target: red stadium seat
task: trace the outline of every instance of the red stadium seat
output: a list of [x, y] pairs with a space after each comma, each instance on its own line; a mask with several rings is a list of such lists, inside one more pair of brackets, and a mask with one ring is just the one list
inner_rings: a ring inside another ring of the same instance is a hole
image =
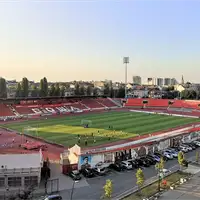
[[9, 107], [9, 106], [4, 104], [0, 104], [0, 116], [2, 117], [11, 116], [15, 116], [15, 115]]

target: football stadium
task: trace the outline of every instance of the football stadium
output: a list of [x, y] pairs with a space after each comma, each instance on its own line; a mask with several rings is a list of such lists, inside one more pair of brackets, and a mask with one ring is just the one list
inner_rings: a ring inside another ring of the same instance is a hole
[[115, 141], [126, 139], [139, 135], [143, 135], [166, 130], [184, 125], [189, 124], [200, 121], [199, 119], [174, 116], [167, 115], [163, 115], [147, 113], [140, 113], [121, 110], [116, 110], [114, 111], [107, 111], [96, 113], [89, 113], [70, 116], [65, 116], [54, 118], [45, 118], [41, 120], [32, 120], [5, 125], [5, 127], [22, 132], [25, 134], [45, 139], [47, 141], [56, 143], [61, 144], [65, 146], [71, 147], [76, 144], [78, 144], [83, 147], [88, 146], [92, 146], [109, 143]]

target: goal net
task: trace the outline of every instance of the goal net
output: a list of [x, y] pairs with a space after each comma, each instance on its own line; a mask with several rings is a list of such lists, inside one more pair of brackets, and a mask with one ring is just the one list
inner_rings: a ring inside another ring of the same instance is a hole
[[91, 126], [92, 125], [92, 121], [91, 120], [87, 120], [83, 119], [82, 121], [81, 119], [81, 125], [83, 126], [87, 126], [85, 125]]

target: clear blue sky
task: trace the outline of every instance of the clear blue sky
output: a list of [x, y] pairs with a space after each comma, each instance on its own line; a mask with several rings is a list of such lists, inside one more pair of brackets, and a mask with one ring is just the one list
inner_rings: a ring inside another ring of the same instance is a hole
[[148, 77], [175, 77], [180, 80], [183, 73], [185, 79], [195, 82], [200, 82], [200, 61], [199, 57], [200, 51], [200, 1], [168, 0], [151, 0], [124, 0], [118, 1], [114, 0], [78, 1], [50, 1], [30, 1], [26, 0], [16, 1], [5, 0], [6, 3], [0, 2], [0, 76], [10, 79], [15, 78], [19, 80], [25, 75], [31, 80], [38, 80], [45, 75], [51, 81], [61, 80], [59, 81], [78, 80], [102, 80], [107, 79], [120, 80], [124, 80], [124, 69], [122, 61], [122, 56], [130, 56], [129, 73], [129, 81], [133, 75], [140, 75], [145, 79]]

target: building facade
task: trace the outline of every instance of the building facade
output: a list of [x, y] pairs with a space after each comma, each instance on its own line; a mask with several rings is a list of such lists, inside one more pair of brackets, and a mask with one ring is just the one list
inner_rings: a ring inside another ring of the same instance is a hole
[[156, 85], [156, 81], [154, 77], [153, 79], [151, 76], [151, 78], [147, 78], [147, 84], [150, 85]]
[[164, 85], [167, 86], [171, 85], [171, 78], [164, 78]]
[[164, 84], [163, 79], [164, 78], [157, 78], [156, 85], [159, 86], [163, 86], [163, 82]]
[[22, 190], [29, 186], [35, 186], [35, 187], [39, 186], [39, 185], [41, 178], [41, 169], [43, 165], [43, 157], [41, 152], [37, 153], [31, 154], [6, 154], [0, 155], [0, 190], [1, 192], [8, 191]]

